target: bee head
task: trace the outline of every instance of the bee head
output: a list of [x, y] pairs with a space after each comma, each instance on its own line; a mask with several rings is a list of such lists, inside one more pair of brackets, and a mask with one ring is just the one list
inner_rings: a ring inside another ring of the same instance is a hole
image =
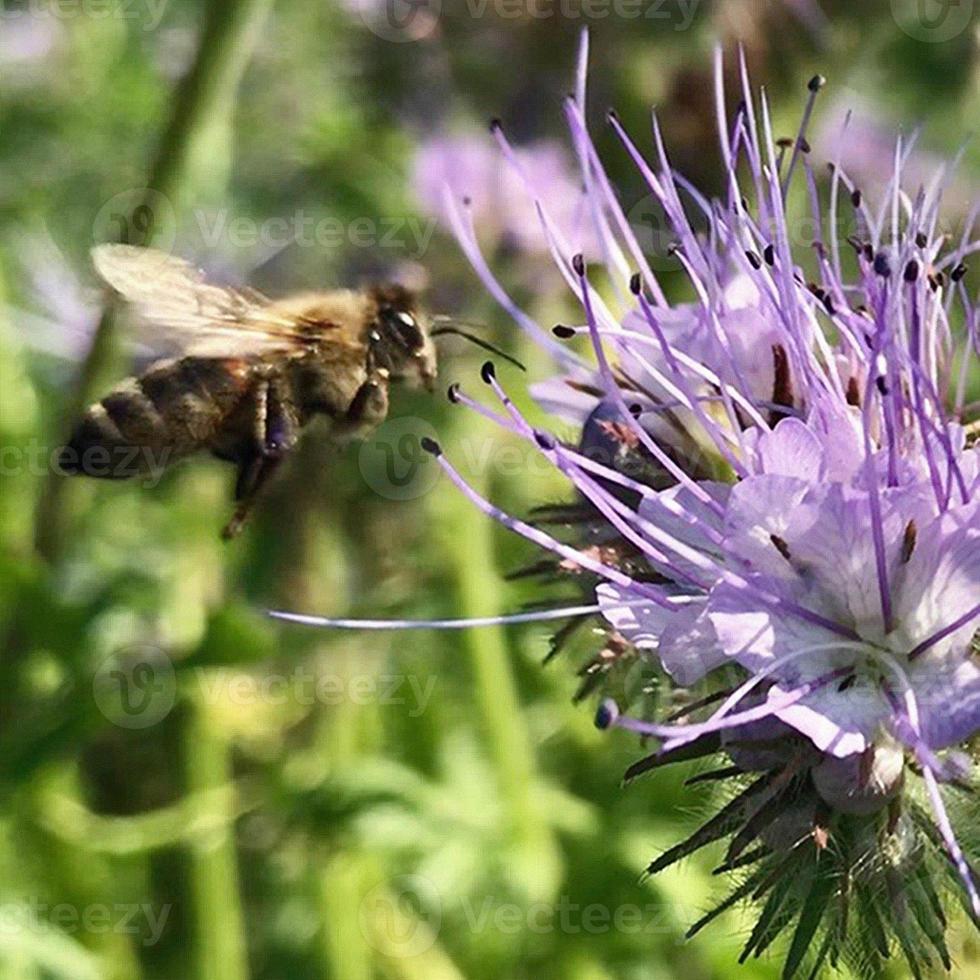
[[388, 369], [393, 379], [406, 381], [433, 390], [437, 371], [435, 347], [429, 333], [428, 320], [420, 308], [416, 294], [396, 284], [376, 287], [372, 292], [376, 307], [370, 336], [372, 353], [378, 365]]

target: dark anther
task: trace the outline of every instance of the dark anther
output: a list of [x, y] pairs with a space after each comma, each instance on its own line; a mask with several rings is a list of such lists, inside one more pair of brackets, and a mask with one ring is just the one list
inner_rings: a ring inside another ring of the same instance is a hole
[[441, 455], [441, 448], [437, 442], [428, 437], [422, 437], [420, 443], [423, 450], [432, 455], [437, 457]]
[[824, 76], [817, 74], [810, 79], [807, 86], [810, 92], [817, 92], [824, 87], [826, 83], [826, 79]]
[[607, 117], [609, 120], [614, 122], [619, 120], [618, 112], [613, 108], [609, 108], [607, 111]]
[[851, 194], [851, 202], [854, 208], [860, 208], [862, 201], [862, 195], [860, 189], [855, 188]]
[[916, 544], [917, 536], [917, 528], [914, 520], [910, 520], [904, 530], [901, 553], [901, 563], [905, 564], [910, 560]]
[[762, 262], [758, 254], [751, 250], [747, 250], [745, 254], [752, 267], [757, 270], [761, 268]]
[[595, 717], [595, 724], [598, 729], [605, 730], [612, 726], [618, 718], [619, 714], [619, 710], [617, 704], [611, 699], [607, 698], [602, 701], [597, 709]]
[[556, 445], [555, 437], [549, 433], [542, 430], [535, 429], [534, 432], [534, 438], [540, 448], [545, 451], [551, 451], [555, 449]]
[[459, 385], [456, 383], [452, 383], [447, 390], [447, 397], [450, 402], [455, 404], [458, 403], [458, 399]]
[[[772, 397], [773, 405], [790, 407], [794, 406], [794, 396], [789, 361], [785, 348], [780, 344], [774, 344], [772, 348], [774, 379]], [[769, 414], [770, 425], [775, 425], [788, 414], [774, 409]]]
[[561, 324], [557, 324], [552, 329], [552, 333], [557, 337], [561, 339], [569, 339], [575, 336], [575, 332], [574, 328]]
[[886, 396], [889, 394], [889, 390], [886, 379], [884, 375], [879, 375], [876, 379], [876, 386], [879, 392], [882, 396]]
[[770, 541], [783, 558], [789, 561], [791, 557], [790, 550], [785, 540], [779, 536], [774, 534], [770, 534]]
[[495, 377], [495, 368], [492, 361], [486, 361], [481, 368], [481, 377], [485, 383], [490, 384]]
[[885, 279], [891, 275], [891, 271], [887, 255], [880, 251], [874, 258], [873, 265], [874, 272]]
[[489, 127], [490, 131], [494, 132], [502, 129], [502, 123], [500, 119], [495, 117], [490, 120]]
[[579, 277], [584, 276], [585, 270], [585, 266], [584, 259], [581, 253], [577, 253], [572, 258], [571, 263], [574, 271]]
[[768, 244], [765, 248], [763, 254], [765, 260], [768, 265], [773, 266], [775, 257], [774, 247], [772, 244]]
[[928, 243], [928, 239], [926, 235], [922, 232], [918, 232], [915, 237], [915, 242], [918, 248], [926, 248]]
[[638, 296], [640, 294], [642, 287], [642, 280], [639, 272], [631, 274], [629, 286], [631, 293]]
[[919, 271], [919, 265], [916, 260], [912, 259], [907, 264], [904, 270], [903, 276], [905, 283], [913, 283], [917, 280]]
[[966, 275], [968, 268], [964, 263], [960, 263], [951, 271], [950, 276], [951, 280], [955, 283], [960, 281]]

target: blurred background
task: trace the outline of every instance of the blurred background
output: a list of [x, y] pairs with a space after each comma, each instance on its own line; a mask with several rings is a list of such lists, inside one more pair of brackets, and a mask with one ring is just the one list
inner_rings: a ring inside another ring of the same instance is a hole
[[[311, 431], [238, 540], [222, 544], [217, 533], [230, 514], [231, 469], [202, 455], [150, 481], [69, 481], [53, 473], [52, 456], [82, 406], [132, 369], [134, 353], [104, 305], [87, 253], [97, 241], [147, 240], [197, 262], [218, 282], [252, 285], [270, 294], [393, 278], [424, 291], [429, 308], [483, 325], [484, 335], [523, 359], [534, 382], [555, 370], [486, 295], [445, 225], [440, 186], [471, 196], [479, 238], [501, 282], [546, 326], [573, 314], [528, 204], [504, 169], [485, 124], [499, 116], [536, 185], [573, 209], [578, 182], [561, 112], [582, 27], [592, 31], [589, 119], [625, 207], [674, 296], [684, 289], [641, 183], [602, 125], [609, 105], [649, 150], [649, 108], [656, 104], [675, 165], [705, 191], [720, 190], [711, 79], [712, 45], [722, 43], [732, 69], [738, 43], [773, 101], [777, 135], [794, 136], [810, 76], [828, 76], [810, 136], [817, 173], [838, 152], [869, 195], [891, 167], [895, 133], [922, 129], [908, 168], [915, 181], [955, 154], [980, 116], [980, 5], [970, 0], [322, 0], [5, 0], [0, 7], [0, 954], [2, 980], [375, 980], [519, 980], [697, 980], [732, 976], [748, 922], [734, 910], [686, 944], [684, 930], [726, 892], [708, 852], [650, 881], [640, 871], [709, 808], [711, 787], [683, 788], [683, 768], [621, 786], [621, 774], [642, 748], [626, 734], [594, 731], [589, 704], [574, 704], [578, 670], [602, 644], [588, 626], [547, 666], [547, 626], [441, 633], [328, 633], [270, 621], [267, 608], [356, 616], [481, 616], [575, 594], [505, 577], [535, 557], [531, 548], [483, 519], [419, 454], [418, 436], [436, 435], [471, 481], [513, 514], [567, 498], [567, 488], [514, 440], [438, 396], [397, 389], [388, 421], [374, 437], [338, 452]], [[951, 180], [945, 221], [956, 235], [977, 195], [980, 149], [973, 141]], [[476, 389], [482, 354], [452, 339], [442, 347], [441, 378]], [[976, 937], [953, 936], [960, 976], [977, 975]], [[502, 380], [533, 415], [524, 375], [501, 363]], [[778, 976], [777, 957], [741, 967], [744, 978]], [[846, 141], [837, 139], [846, 110], [854, 112]]]

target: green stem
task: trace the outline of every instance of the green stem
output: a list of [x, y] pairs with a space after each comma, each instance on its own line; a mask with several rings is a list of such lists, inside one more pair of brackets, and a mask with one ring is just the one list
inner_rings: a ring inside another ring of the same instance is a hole
[[[212, 0], [208, 7], [195, 62], [176, 92], [172, 116], [163, 134], [147, 184], [147, 196], [141, 205], [150, 217], [149, 225], [129, 218], [124, 227], [141, 229], [137, 239], [145, 245], [153, 240], [153, 202], [163, 197], [179, 215], [181, 200], [187, 196], [194, 181], [192, 162], [195, 148], [206, 133], [233, 110], [234, 95], [273, 0]], [[109, 308], [101, 319], [72, 396], [68, 403], [63, 431], [67, 431], [87, 405], [105, 385], [107, 378], [118, 371], [118, 355], [113, 313]], [[68, 511], [66, 492], [70, 481], [52, 471], [45, 481], [38, 504], [35, 526], [35, 549], [42, 558], [53, 563], [60, 557], [66, 538]]]
[[[505, 635], [501, 627], [466, 630], [461, 636], [474, 671], [476, 701], [481, 714], [502, 797], [505, 801], [518, 847], [534, 865], [535, 875], [534, 890], [545, 890], [556, 884], [558, 872], [557, 847], [548, 823], [542, 818], [533, 798], [537, 771], [534, 748], [521, 708]], [[450, 494], [449, 505], [443, 508], [441, 521], [445, 529], [448, 555], [458, 593], [458, 608], [453, 613], [462, 617], [480, 617], [500, 614], [502, 598], [492, 540], [493, 522], [474, 514], [471, 504], [460, 495]], [[470, 481], [482, 492], [480, 476], [473, 476]]]
[[[211, 830], [198, 834], [189, 845], [196, 976], [202, 980], [248, 980], [249, 974], [247, 961], [243, 910], [241, 906], [233, 823], [238, 804], [225, 802], [226, 814], [215, 814], [216, 824]], [[187, 789], [192, 794], [219, 793], [230, 785], [233, 779], [231, 749], [226, 738], [215, 730], [208, 717], [204, 705], [189, 697], [190, 716], [185, 725], [185, 758]], [[214, 805], [219, 806], [223, 796], [214, 796]]]

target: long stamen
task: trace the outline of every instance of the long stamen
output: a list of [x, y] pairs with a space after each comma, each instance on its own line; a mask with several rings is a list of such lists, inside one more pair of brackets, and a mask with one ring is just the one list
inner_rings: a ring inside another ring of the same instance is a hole
[[980, 615], [980, 602], [971, 609], [946, 626], [918, 644], [909, 654], [909, 661], [914, 660], [948, 636], [958, 631]]
[[688, 488], [696, 497], [721, 516], [722, 510], [717, 502], [660, 448], [643, 426], [634, 418], [627, 405], [621, 389], [614, 376], [602, 346], [592, 306], [590, 288], [581, 256], [576, 256], [573, 264], [580, 283], [580, 297], [585, 311], [596, 359], [607, 390], [617, 403], [623, 419], [637, 435], [643, 444], [679, 483]]
[[448, 186], [443, 190], [444, 205], [456, 238], [477, 275], [487, 290], [496, 301], [535, 341], [553, 354], [558, 362], [570, 367], [579, 366], [583, 363], [575, 354], [558, 344], [522, 309], [514, 302], [491, 271], [479, 247], [471, 221], [467, 220], [461, 204]]
[[[886, 633], [890, 633], [893, 627], [893, 614], [886, 560], [883, 524], [874, 453], [872, 448], [870, 431], [871, 423], [871, 412], [876, 384], [874, 374], [869, 374], [863, 410], [863, 432], [865, 459], [865, 469], [871, 520], [871, 530], [875, 556], [877, 581], [883, 621]], [[878, 350], [873, 348], [871, 355], [871, 367], [873, 372], [877, 370]]]
[[453, 483], [484, 513], [543, 548], [556, 553], [576, 565], [603, 577], [609, 581], [633, 592], [638, 595], [643, 595], [665, 608], [673, 608], [668, 598], [659, 590], [643, 582], [635, 580], [618, 569], [595, 560], [581, 551], [563, 543], [521, 520], [510, 515], [494, 505], [472, 488], [443, 454], [439, 446], [426, 437], [422, 444], [424, 449], [436, 457], [439, 464]]
[[739, 726], [766, 717], [790, 706], [818, 689], [851, 672], [851, 667], [838, 668], [787, 693], [793, 699], [786, 703], [771, 700], [752, 709], [732, 715], [731, 710], [765, 680], [792, 662], [817, 653], [847, 649], [859, 652], [867, 652], [867, 646], [861, 642], [835, 641], [810, 645], [783, 655], [752, 676], [729, 695], [718, 709], [704, 722], [687, 725], [672, 724], [658, 725], [622, 716], [614, 702], [606, 701], [600, 707], [596, 723], [602, 728], [613, 725], [667, 740], [662, 747], [663, 751], [711, 732]]
[[[485, 617], [418, 620], [414, 619], [367, 619], [331, 617], [274, 610], [268, 611], [268, 615], [274, 618], [299, 624], [325, 628], [375, 631], [404, 630], [452, 630], [542, 622], [593, 615], [603, 610], [597, 603], [575, 606]], [[616, 603], [617, 608], [629, 608], [649, 605], [649, 600], [636, 600]]]
[[817, 75], [812, 77], [808, 84], [809, 96], [804, 111], [797, 138], [794, 143], [793, 152], [787, 172], [782, 184], [782, 191], [785, 195], [790, 184], [795, 167], [805, 144], [805, 136], [819, 91], [824, 87], [826, 80], [821, 76]]

